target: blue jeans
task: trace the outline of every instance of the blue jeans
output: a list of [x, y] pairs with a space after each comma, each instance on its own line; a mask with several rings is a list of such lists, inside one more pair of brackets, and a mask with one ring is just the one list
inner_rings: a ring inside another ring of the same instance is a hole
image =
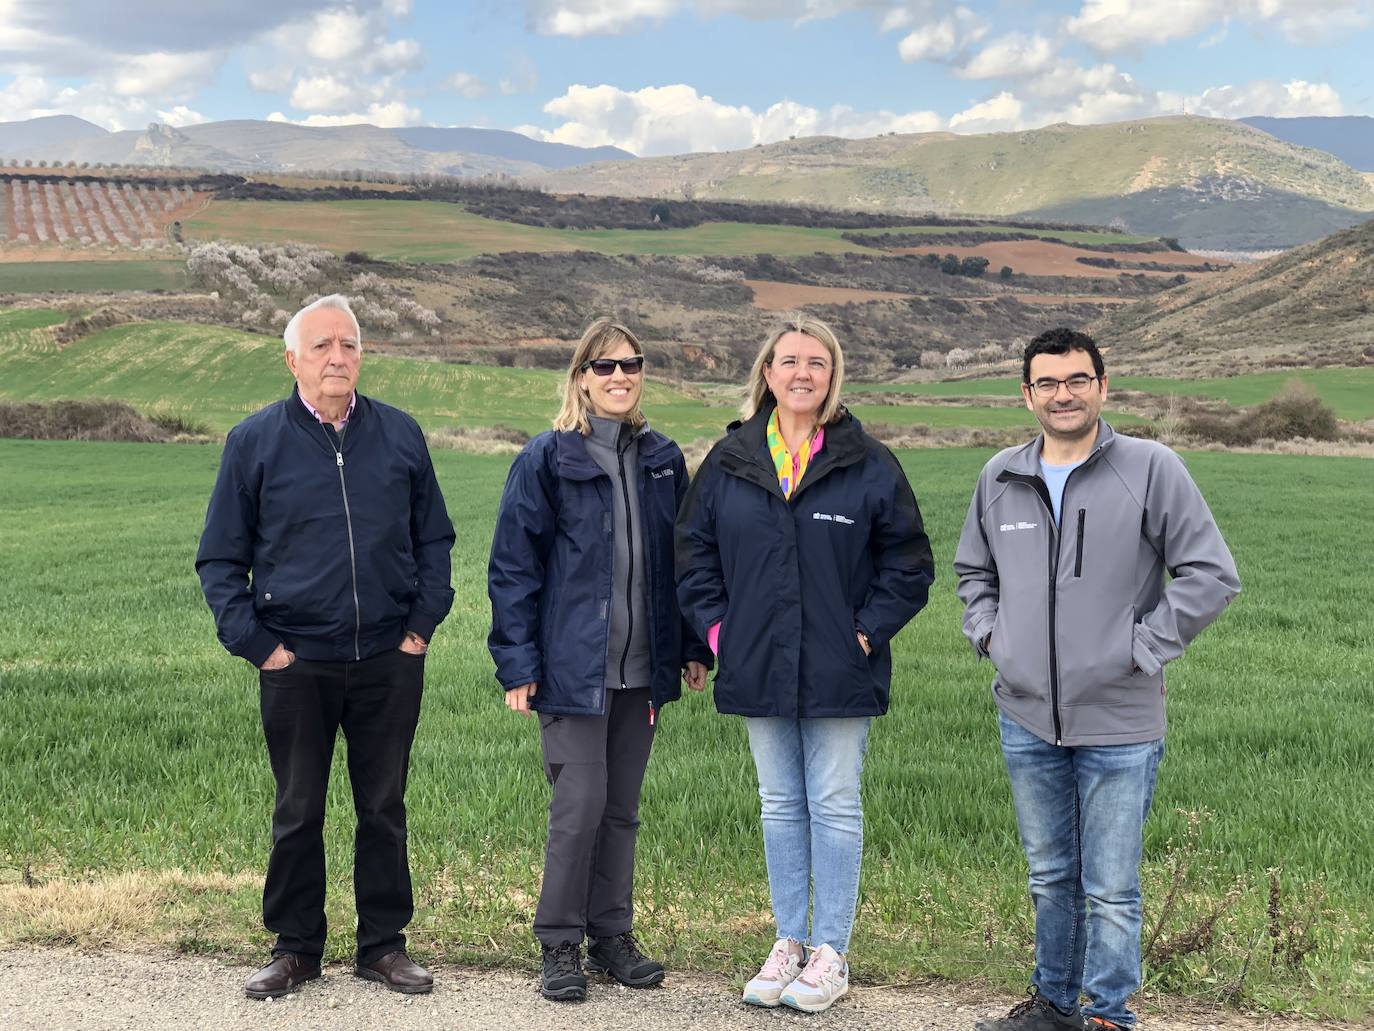
[[1045, 742], [1003, 715], [999, 717], [1003, 752], [1010, 778], [1019, 828], [1030, 871], [1029, 886], [1036, 913], [1036, 965], [1032, 981], [1041, 996], [1063, 1012], [1077, 1011], [1081, 994], [1089, 997], [1081, 1012], [1131, 1028], [1137, 1019], [1126, 1003], [1141, 984], [1141, 895], [1139, 874], [1143, 825], [1151, 804], [1158, 766], [1164, 751], [1163, 739], [1130, 745], [1062, 747]]
[[[857, 903], [863, 840], [863, 818], [860, 794], [860, 779], [870, 723], [870, 717], [799, 719], [765, 717], [745, 719], [758, 777], [764, 841], [772, 905], [779, 937], [818, 947], [826, 943], [842, 955], [847, 952]], [[814, 911], [808, 934], [808, 918], [814, 885]]]

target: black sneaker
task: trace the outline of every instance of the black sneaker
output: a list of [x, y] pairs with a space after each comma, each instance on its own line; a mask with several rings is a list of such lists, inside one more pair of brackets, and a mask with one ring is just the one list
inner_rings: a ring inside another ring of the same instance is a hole
[[1029, 990], [1029, 998], [1017, 1004], [1003, 1018], [987, 1018], [977, 1021], [974, 1026], [974, 1031], [1067, 1031], [1083, 1031], [1085, 1025], [1082, 1016], [1077, 1012], [1066, 1014], [1038, 995], [1037, 989], [1033, 985]]
[[546, 998], [557, 1001], [580, 1001], [586, 998], [587, 980], [583, 972], [580, 944], [566, 942], [556, 946], [542, 946], [541, 994]]
[[608, 973], [622, 985], [639, 988], [655, 985], [663, 981], [665, 974], [664, 966], [642, 954], [633, 932], [626, 932], [611, 937], [594, 939], [589, 947], [586, 968], [591, 973]]

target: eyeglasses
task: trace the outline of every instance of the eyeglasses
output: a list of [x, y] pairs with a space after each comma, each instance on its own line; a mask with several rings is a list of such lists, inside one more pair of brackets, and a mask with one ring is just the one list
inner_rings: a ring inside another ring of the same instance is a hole
[[1081, 395], [1087, 392], [1091, 384], [1099, 378], [1080, 373], [1064, 379], [1059, 379], [1048, 377], [1039, 378], [1029, 385], [1039, 397], [1051, 397], [1057, 394], [1060, 384], [1064, 385], [1072, 395]]
[[608, 377], [619, 367], [621, 371], [630, 376], [638, 375], [642, 370], [644, 363], [644, 355], [635, 355], [630, 357], [618, 359], [602, 358], [595, 359], [584, 362], [579, 369], [584, 372], [589, 369], [601, 377]]

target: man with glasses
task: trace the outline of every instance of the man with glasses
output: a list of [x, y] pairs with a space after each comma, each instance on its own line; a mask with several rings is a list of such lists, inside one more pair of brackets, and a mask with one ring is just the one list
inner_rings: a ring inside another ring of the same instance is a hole
[[1221, 613], [1241, 589], [1233, 559], [1201, 495], [1178, 455], [1159, 443], [1116, 434], [1100, 415], [1108, 390], [1103, 358], [1090, 336], [1060, 327], [1034, 338], [1024, 352], [1022, 395], [1043, 430], [1031, 443], [1005, 450], [986, 464], [977, 484], [954, 562], [965, 610], [964, 630], [979, 657], [990, 657], [997, 669], [993, 690], [1036, 917], [1036, 961], [1028, 998], [1001, 1018], [978, 1021], [976, 1031], [1038, 1031], [1134, 1027], [1135, 1016], [1126, 1003], [1140, 983], [1140, 865], [1143, 824], [1150, 806], [1165, 733], [1164, 666]]
[[402, 993], [427, 993], [433, 984], [429, 973], [406, 956], [403, 929], [413, 916], [404, 798], [410, 751], [419, 716], [427, 644], [452, 605], [449, 555], [455, 539], [422, 433], [409, 414], [355, 392], [362, 357], [359, 326], [344, 297], [331, 294], [298, 311], [285, 328], [285, 361], [297, 384], [291, 395], [242, 421], [227, 437], [195, 564], [223, 646], [258, 669], [262, 721], [276, 788], [271, 850], [263, 894], [264, 924], [277, 935], [271, 961], [245, 984], [246, 995], [260, 1000], [279, 996], [318, 976], [326, 939], [324, 821], [326, 792], [337, 733], [344, 732], [357, 826], [353, 877], [357, 916], [356, 974]]

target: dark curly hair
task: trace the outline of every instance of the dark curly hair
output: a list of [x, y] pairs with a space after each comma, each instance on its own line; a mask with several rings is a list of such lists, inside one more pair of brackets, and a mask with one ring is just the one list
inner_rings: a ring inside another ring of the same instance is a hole
[[1072, 350], [1084, 351], [1090, 356], [1096, 376], [1101, 377], [1105, 374], [1104, 360], [1093, 339], [1087, 334], [1064, 327], [1056, 327], [1038, 335], [1026, 346], [1023, 358], [1023, 383], [1030, 383], [1030, 371], [1032, 359], [1039, 354], [1063, 355]]

